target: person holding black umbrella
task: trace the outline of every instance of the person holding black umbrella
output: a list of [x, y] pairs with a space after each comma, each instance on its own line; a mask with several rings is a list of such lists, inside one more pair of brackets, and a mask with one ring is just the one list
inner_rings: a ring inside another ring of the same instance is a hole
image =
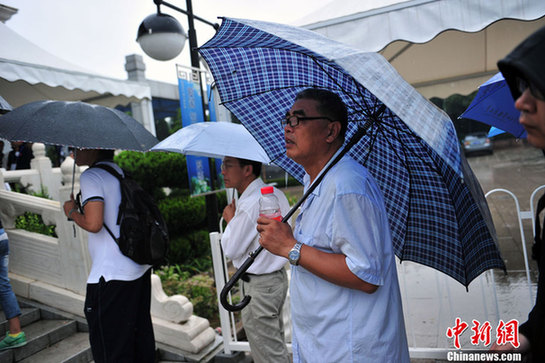
[[[261, 217], [257, 221], [261, 245], [271, 253], [288, 258], [292, 266], [290, 292], [293, 334], [293, 362], [376, 362], [409, 363], [409, 355], [389, 224], [382, 194], [377, 184], [365, 167], [346, 155], [332, 167], [312, 194], [302, 205], [294, 231], [287, 224]], [[338, 94], [320, 89], [307, 89], [298, 94], [293, 105], [283, 120], [287, 156], [305, 168], [305, 190], [312, 183], [341, 150], [347, 125], [347, 109]]]
[[83, 172], [80, 178], [82, 212], [73, 197], [63, 205], [66, 216], [80, 227], [89, 232], [88, 239], [88, 247], [92, 262], [91, 270], [88, 277], [84, 311], [89, 327], [89, 336], [94, 362], [139, 362], [146, 363], [155, 361], [155, 341], [150, 311], [151, 295], [151, 266], [138, 264], [121, 253], [117, 244], [104, 227], [105, 223], [116, 236], [120, 236], [117, 218], [121, 197], [120, 184], [116, 177], [103, 169], [93, 166], [99, 164], [105, 164], [123, 175], [123, 171], [113, 162], [114, 150], [78, 149], [76, 153], [76, 164], [91, 166]]
[[[526, 130], [528, 143], [545, 151], [545, 26], [528, 37], [503, 59], [498, 62], [498, 66], [506, 81], [515, 100], [515, 107], [521, 112], [519, 121]], [[539, 271], [537, 296], [535, 304], [528, 316], [528, 320], [519, 327], [519, 347], [515, 348], [510, 344], [501, 345], [495, 344], [490, 349], [500, 351], [507, 351], [514, 350], [527, 353], [526, 362], [545, 362], [545, 228], [541, 228], [539, 220], [540, 207], [545, 201], [545, 196], [542, 196], [538, 204], [538, 210], [536, 214], [536, 233], [532, 256], [537, 261]], [[540, 234], [541, 229], [544, 233]]]

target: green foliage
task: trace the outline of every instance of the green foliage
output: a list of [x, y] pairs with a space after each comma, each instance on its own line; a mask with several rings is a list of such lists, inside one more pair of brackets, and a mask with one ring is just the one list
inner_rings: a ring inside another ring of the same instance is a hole
[[170, 134], [176, 133], [175, 132], [182, 128], [181, 110], [179, 107], [177, 111], [177, 116], [171, 120], [171, 123]]
[[188, 271], [183, 270], [181, 265], [173, 265], [163, 266], [158, 270], [153, 272], [160, 277], [162, 282], [170, 280], [184, 280], [188, 279], [191, 275]]
[[212, 266], [211, 258], [210, 245], [207, 230], [197, 230], [175, 238], [171, 239], [170, 244], [169, 253], [167, 257], [169, 264], [178, 264], [182, 265], [194, 273], [204, 271]]
[[458, 94], [454, 94], [444, 99], [434, 97], [429, 100], [438, 107], [446, 112], [453, 122], [459, 139], [461, 140], [464, 136], [470, 133], [482, 131], [487, 132], [490, 128], [490, 126], [480, 122], [463, 118], [459, 119], [458, 117], [464, 112], [471, 103], [477, 92], [475, 91], [467, 96], [465, 96]]
[[476, 94], [476, 91], [471, 94], [466, 96], [458, 94], [454, 94], [444, 99], [443, 104], [443, 108], [446, 113], [450, 116], [452, 120], [456, 120], [467, 108], [470, 104]]
[[175, 236], [184, 234], [192, 230], [199, 228], [204, 224], [206, 216], [205, 201], [205, 197], [196, 197], [192, 198], [187, 196], [174, 197], [170, 196], [167, 198], [163, 199], [158, 202], [158, 206], [167, 224], [170, 236]]
[[55, 225], [45, 225], [43, 221], [41, 216], [35, 213], [25, 212], [24, 214], [16, 218], [15, 223], [16, 228], [53, 237], [57, 237], [55, 230]]
[[216, 193], [218, 205], [219, 216], [218, 221], [224, 209], [227, 205], [227, 194], [224, 190], [223, 192], [220, 192]]
[[157, 139], [161, 141], [167, 137], [168, 137], [170, 133], [168, 124], [165, 119], [158, 119], [160, 120], [155, 120], [156, 134]]
[[298, 201], [299, 200], [298, 196], [292, 195], [289, 193], [285, 193], [285, 195], [287, 199], [290, 206], [294, 206]]
[[41, 185], [40, 191], [38, 192], [30, 192], [29, 194], [33, 196], [42, 198], [47, 199], [51, 199], [51, 197], [49, 196], [47, 187]]
[[[17, 217], [15, 223], [16, 228], [53, 237], [57, 237], [55, 230], [56, 226], [54, 225], [45, 225], [41, 216], [41, 215], [35, 213], [29, 212], [25, 212], [24, 214]], [[30, 192], [25, 188], [21, 190], [18, 190], [18, 192], [23, 192], [33, 196], [47, 199], [51, 199], [49, 195], [46, 187], [42, 186], [40, 192]]]
[[167, 295], [174, 295], [179, 294], [187, 297], [193, 305], [194, 310], [194, 314], [212, 320], [217, 321], [218, 314], [217, 297], [217, 293], [214, 284], [213, 278], [207, 273], [201, 273], [191, 276], [179, 266], [169, 266], [154, 272], [161, 278], [163, 289]]
[[114, 160], [119, 166], [125, 170], [146, 190], [153, 194], [154, 189], [165, 187], [176, 188], [183, 188], [188, 189], [188, 180], [186, 164], [184, 155], [176, 153], [158, 152], [150, 152], [144, 153], [132, 151], [124, 151], [115, 156]]

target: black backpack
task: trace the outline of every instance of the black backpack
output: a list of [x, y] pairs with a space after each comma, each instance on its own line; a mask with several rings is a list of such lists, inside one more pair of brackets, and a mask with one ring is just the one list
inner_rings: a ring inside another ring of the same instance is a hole
[[117, 239], [105, 223], [104, 226], [109, 233], [119, 246], [120, 250], [123, 254], [139, 264], [148, 264], [157, 266], [165, 262], [169, 246], [169, 240], [167, 226], [159, 210], [152, 197], [145, 191], [141, 187], [136, 181], [126, 175], [122, 176], [111, 166], [103, 164], [97, 164], [92, 167], [101, 168], [117, 178], [120, 182], [121, 194], [121, 201], [118, 214], [117, 223], [120, 227], [120, 235]]

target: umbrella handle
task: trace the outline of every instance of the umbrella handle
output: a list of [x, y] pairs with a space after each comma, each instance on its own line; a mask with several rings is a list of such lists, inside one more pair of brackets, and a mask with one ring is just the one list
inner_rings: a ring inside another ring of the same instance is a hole
[[223, 307], [227, 310], [233, 312], [242, 310], [251, 300], [251, 296], [247, 295], [236, 305], [232, 305], [227, 301], [227, 297], [230, 291], [242, 276], [248, 269], [253, 263], [255, 259], [264, 248], [260, 245], [255, 251], [250, 254], [243, 264], [235, 273], [223, 288], [220, 294], [220, 301]]
[[[290, 210], [282, 219], [282, 223], [286, 223], [300, 206], [314, 190], [319, 184], [328, 171], [364, 136], [374, 120], [377, 118], [371, 116], [371, 120], [367, 121], [364, 126], [358, 129], [351, 139], [333, 161], [327, 165], [325, 169], [312, 184], [302, 197]], [[253, 251], [241, 266], [224, 286], [220, 294], [220, 302], [225, 309], [232, 312], [241, 310], [250, 302], [251, 296], [247, 295], [238, 304], [234, 305], [228, 304], [227, 297], [233, 287], [253, 263], [255, 259], [264, 248], [260, 245], [254, 252]], [[382, 113], [385, 107], [381, 107], [378, 112]]]

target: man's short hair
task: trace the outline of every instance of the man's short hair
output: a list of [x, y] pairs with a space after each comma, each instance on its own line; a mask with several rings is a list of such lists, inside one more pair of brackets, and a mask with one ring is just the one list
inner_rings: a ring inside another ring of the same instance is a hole
[[241, 167], [245, 166], [246, 165], [251, 165], [252, 167], [252, 173], [257, 177], [255, 178], [260, 177], [262, 167], [262, 163], [257, 161], [249, 160], [247, 159], [237, 158]]
[[348, 112], [345, 104], [337, 94], [327, 90], [315, 88], [309, 88], [302, 91], [297, 94], [295, 100], [300, 100], [304, 99], [317, 101], [318, 105], [318, 111], [323, 115], [328, 117], [334, 121], [339, 121], [341, 124], [340, 136], [343, 141], [344, 139], [348, 124]]
[[97, 157], [97, 161], [112, 160], [113, 160], [115, 152], [115, 150], [101, 149], [99, 149], [99, 152]]

